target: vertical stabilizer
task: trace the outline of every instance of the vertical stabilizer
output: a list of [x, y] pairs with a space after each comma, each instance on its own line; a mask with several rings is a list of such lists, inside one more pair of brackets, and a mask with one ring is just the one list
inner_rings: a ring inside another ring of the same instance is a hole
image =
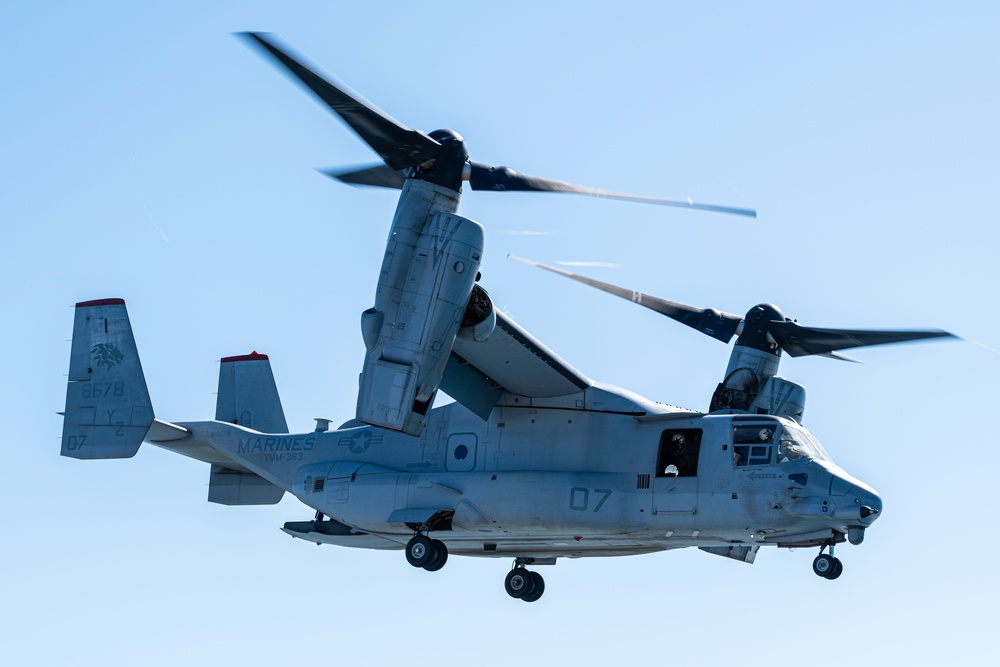
[[153, 411], [124, 301], [120, 299], [100, 299], [76, 304], [61, 451], [61, 455], [81, 459], [126, 458], [134, 456], [153, 421]]
[[[216, 420], [236, 424], [266, 433], [287, 433], [288, 430], [268, 357], [255, 351], [248, 355], [233, 356], [221, 359], [216, 413]], [[275, 504], [281, 500], [284, 490], [252, 472], [213, 465], [210, 477], [208, 501], [226, 505], [258, 505]]]
[[236, 424], [262, 432], [287, 434], [288, 430], [268, 357], [254, 352], [248, 355], [226, 357], [221, 360], [216, 415], [216, 420]]

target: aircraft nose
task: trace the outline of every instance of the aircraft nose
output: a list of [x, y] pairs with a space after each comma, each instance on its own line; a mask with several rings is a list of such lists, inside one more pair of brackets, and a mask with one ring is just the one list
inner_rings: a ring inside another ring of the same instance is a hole
[[878, 518], [882, 510], [882, 500], [878, 493], [869, 488], [867, 489], [856, 489], [857, 498], [860, 504], [860, 516], [862, 520], [866, 520], [869, 523]]
[[863, 543], [866, 528], [872, 524], [880, 515], [882, 511], [882, 500], [878, 493], [866, 485], [860, 484], [851, 488], [849, 495], [853, 495], [857, 514], [858, 523], [848, 526], [848, 541], [855, 546]]
[[861, 481], [842, 471], [834, 476], [831, 485], [831, 493], [838, 505], [838, 515], [844, 519], [858, 521], [861, 527], [869, 525], [881, 514], [883, 506], [881, 497], [873, 488]]

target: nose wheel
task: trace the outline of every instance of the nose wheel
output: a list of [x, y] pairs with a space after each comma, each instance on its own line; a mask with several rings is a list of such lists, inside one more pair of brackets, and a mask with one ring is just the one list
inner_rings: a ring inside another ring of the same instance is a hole
[[831, 580], [837, 579], [843, 573], [843, 566], [841, 561], [833, 555], [834, 549], [834, 545], [829, 545], [829, 554], [821, 553], [813, 560], [813, 570], [815, 574], [824, 578]]
[[506, 592], [513, 598], [528, 602], [536, 601], [544, 594], [545, 586], [543, 577], [536, 572], [527, 570], [522, 564], [516, 564], [506, 577], [504, 583]]

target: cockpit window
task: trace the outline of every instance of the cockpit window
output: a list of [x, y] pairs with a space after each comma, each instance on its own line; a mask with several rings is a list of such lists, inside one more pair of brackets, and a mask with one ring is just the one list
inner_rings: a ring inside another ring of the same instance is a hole
[[738, 424], [734, 425], [733, 442], [735, 445], [746, 444], [772, 444], [774, 440], [774, 436], [777, 424]]
[[755, 424], [746, 424], [740, 423], [733, 426], [733, 460], [736, 467], [767, 465], [772, 463], [773, 445], [777, 423]]
[[810, 434], [804, 430], [788, 424], [783, 424], [781, 431], [778, 448], [778, 463], [783, 463], [803, 458], [810, 458], [828, 462], [832, 462], [820, 443]]

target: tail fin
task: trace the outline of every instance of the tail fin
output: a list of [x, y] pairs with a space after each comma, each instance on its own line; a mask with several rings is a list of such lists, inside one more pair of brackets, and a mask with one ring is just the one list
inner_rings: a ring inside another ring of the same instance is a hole
[[[249, 355], [228, 357], [221, 359], [216, 414], [216, 420], [236, 424], [267, 433], [288, 433], [287, 426], [268, 357], [254, 352]], [[284, 493], [282, 488], [249, 471], [231, 469], [218, 465], [212, 465], [208, 501], [226, 505], [259, 505], [274, 504], [280, 501]]]
[[228, 357], [221, 360], [216, 415], [216, 420], [237, 424], [259, 431], [270, 433], [287, 433], [288, 429], [268, 357], [254, 352], [249, 355]]
[[61, 450], [61, 455], [81, 459], [127, 458], [135, 455], [154, 419], [153, 411], [124, 301], [120, 299], [103, 299], [76, 304]]

